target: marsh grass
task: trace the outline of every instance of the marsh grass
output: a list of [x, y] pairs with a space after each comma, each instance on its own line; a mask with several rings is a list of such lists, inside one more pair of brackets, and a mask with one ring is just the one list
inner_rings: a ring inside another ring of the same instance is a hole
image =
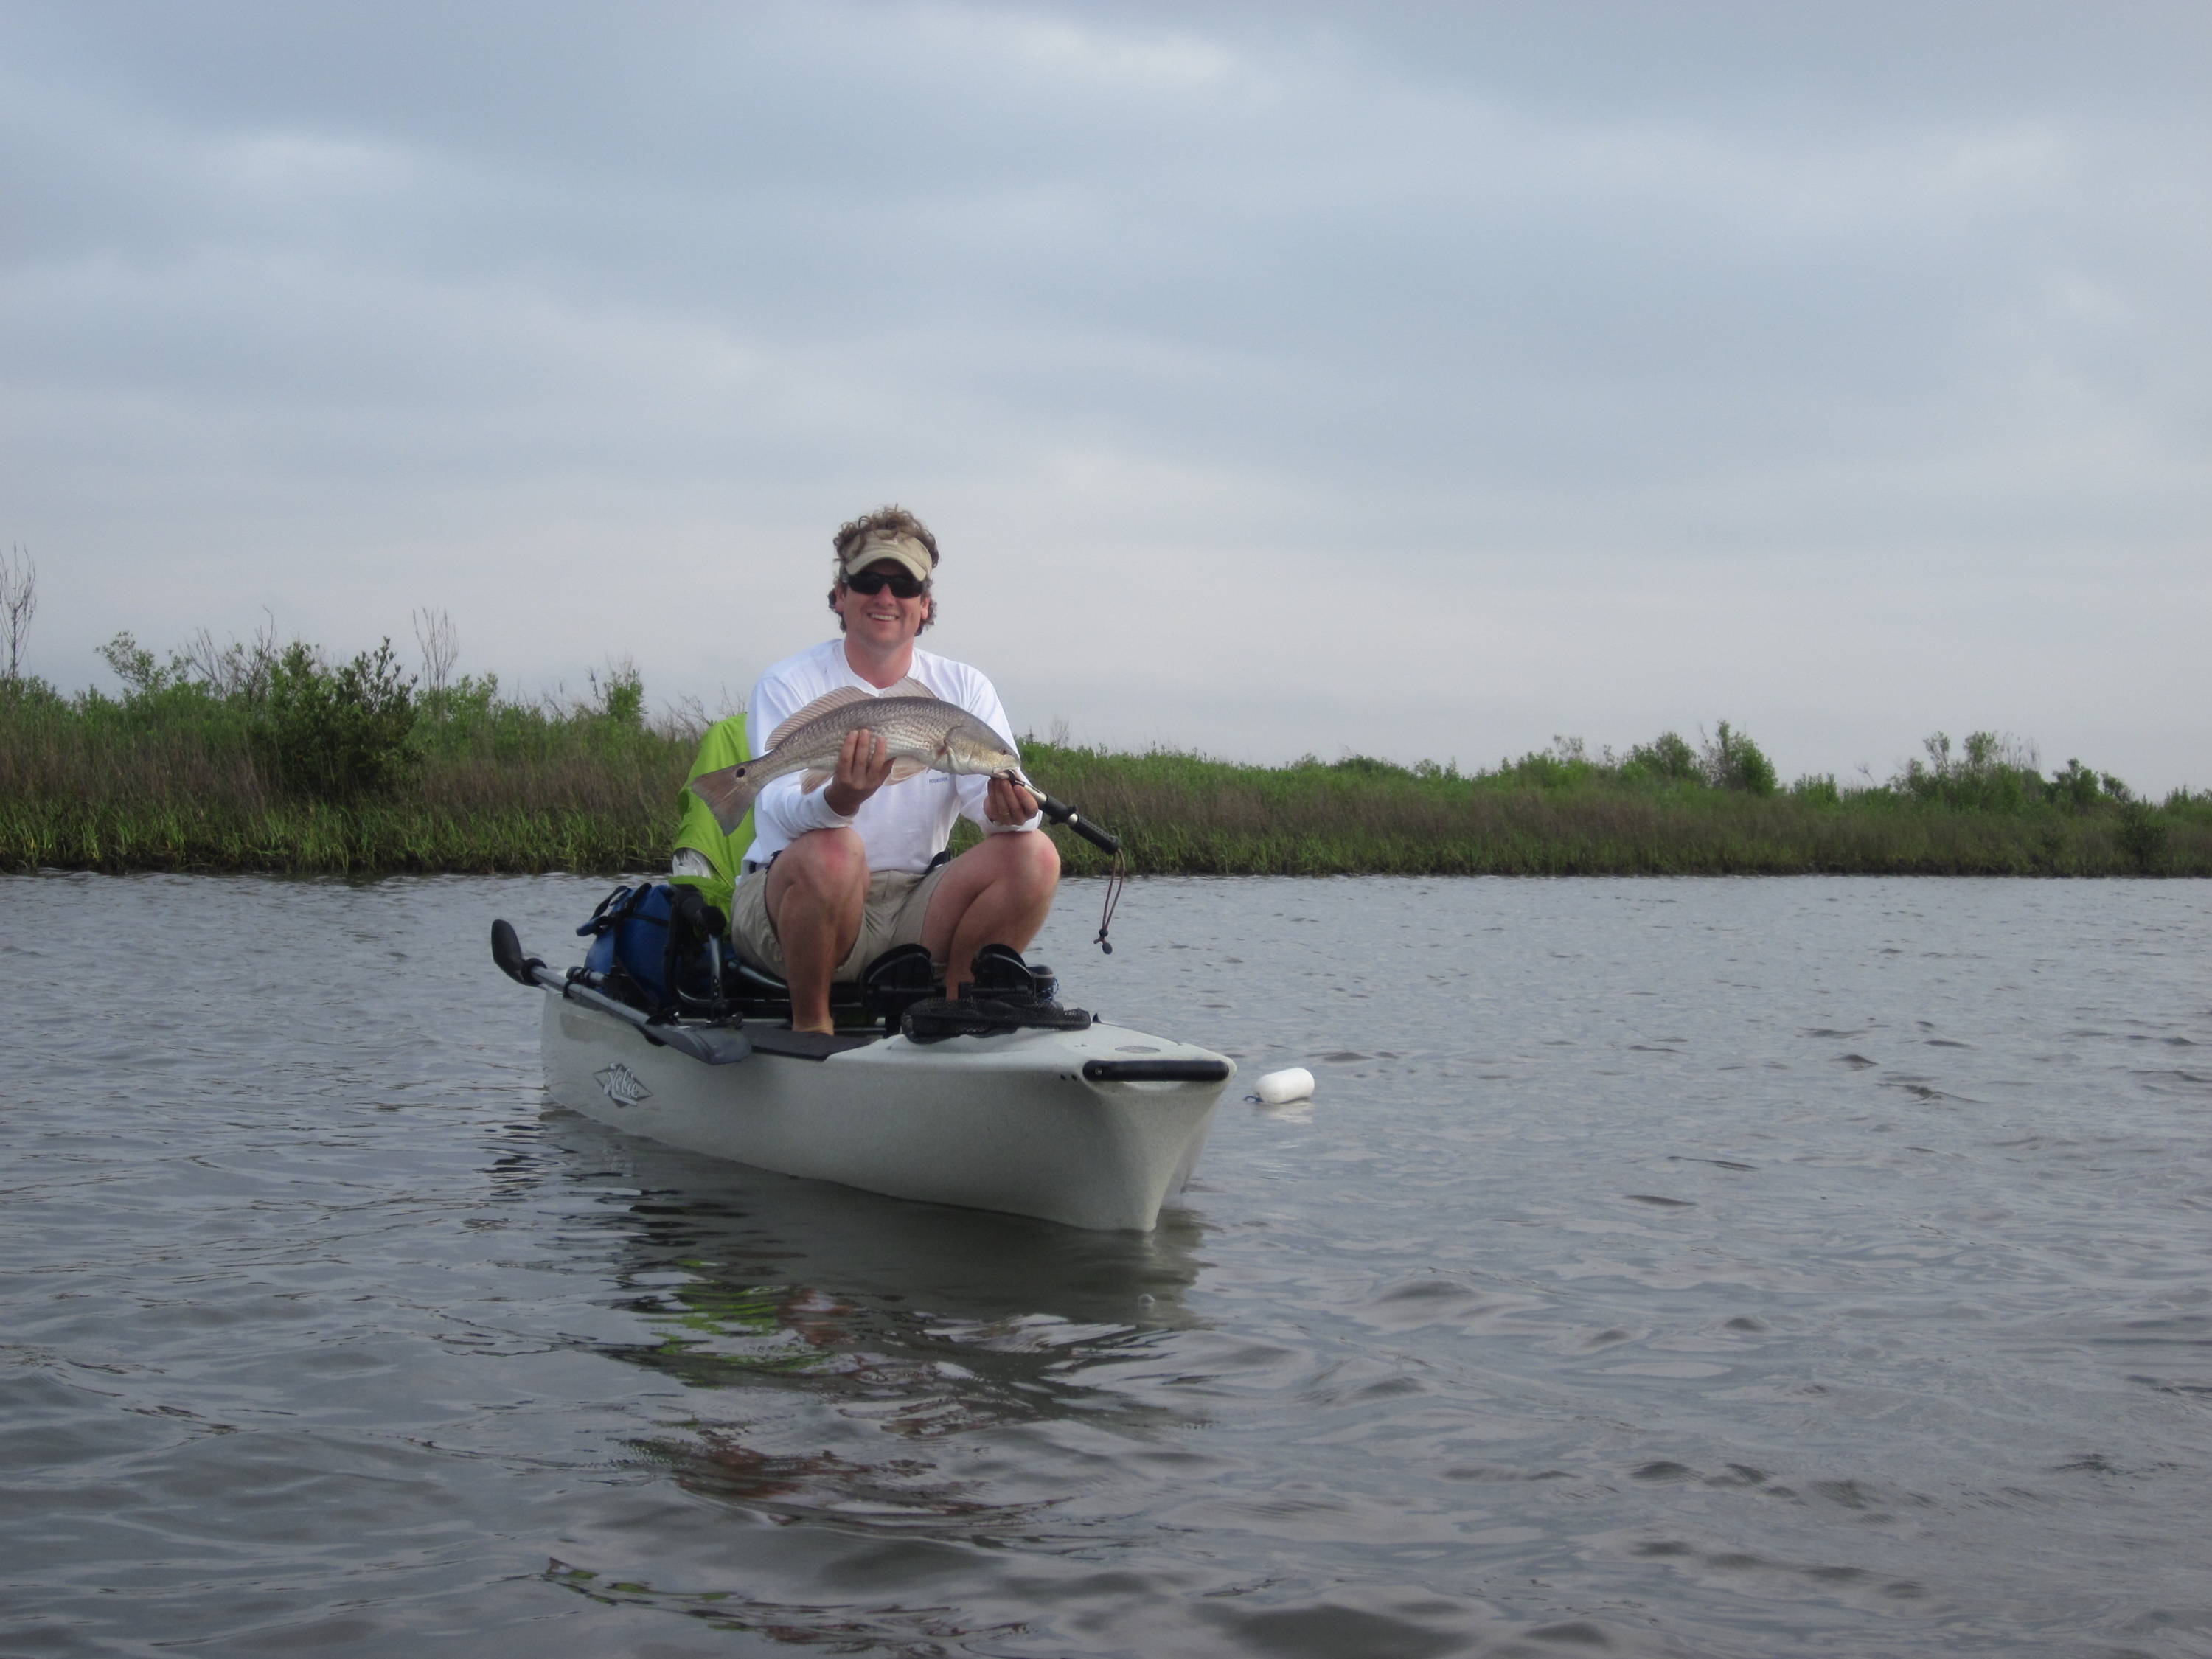
[[[1846, 873], [2029, 875], [2212, 874], [2212, 801], [2184, 794], [2160, 808], [2103, 799], [2087, 805], [2022, 802], [2006, 812], [1958, 806], [1881, 786], [1844, 793], [1826, 779], [1768, 795], [1642, 774], [1629, 765], [1540, 755], [1472, 775], [1356, 758], [1331, 764], [1309, 760], [1275, 769], [1237, 766], [1185, 754], [1118, 755], [1030, 742], [1023, 748], [1031, 775], [1121, 834], [1133, 869], [1188, 873], [1588, 875]], [[1066, 854], [1071, 869], [1093, 872], [1103, 860], [1078, 842]]]
[[[1890, 782], [1842, 790], [1832, 778], [1806, 778], [1784, 791], [1749, 738], [1724, 726], [1702, 753], [1671, 732], [1617, 759], [1571, 740], [1477, 773], [1354, 757], [1261, 768], [1164, 750], [1129, 755], [1026, 737], [1025, 763], [1039, 783], [1121, 835], [1135, 872], [1210, 874], [1785, 874], [2212, 875], [2212, 796], [2180, 792], [2155, 806], [2077, 762], [2045, 779], [2018, 747], [1977, 733], [1956, 756], [1941, 733]], [[623, 665], [576, 702], [505, 701], [492, 678], [453, 679], [410, 696], [408, 721], [396, 722], [386, 684], [380, 716], [404, 742], [347, 787], [319, 797], [269, 734], [270, 698], [250, 660], [194, 671], [187, 657], [161, 671], [143, 652], [125, 659], [125, 696], [59, 695], [35, 680], [0, 681], [0, 867], [320, 872], [616, 872], [663, 868], [702, 715], [647, 721], [636, 672]], [[1101, 873], [1106, 860], [1085, 842], [1054, 830], [1071, 872]]]
[[489, 690], [444, 707], [420, 699], [401, 765], [381, 789], [325, 799], [283, 785], [248, 707], [189, 686], [116, 700], [90, 693], [64, 699], [36, 684], [0, 689], [0, 865], [10, 868], [254, 870], [367, 875], [406, 870], [465, 872], [635, 870], [665, 865], [676, 801], [696, 738], [696, 729], [678, 722], [656, 729], [600, 707], [501, 704]]

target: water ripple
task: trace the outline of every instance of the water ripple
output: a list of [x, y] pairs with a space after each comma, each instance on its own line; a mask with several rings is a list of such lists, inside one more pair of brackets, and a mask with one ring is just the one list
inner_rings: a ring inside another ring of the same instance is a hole
[[789, 1648], [911, 1656], [1621, 1654], [2203, 1654], [2212, 1650], [2195, 1515], [2212, 1459], [2212, 1166], [2204, 1152], [2212, 905], [2196, 884], [1836, 882], [1146, 881], [1122, 908], [1130, 950], [1085, 962], [1079, 891], [1046, 941], [1086, 1004], [1322, 1079], [1315, 1101], [1285, 1110], [1228, 1103], [1191, 1202], [1142, 1239], [931, 1208], [715, 1165], [541, 1108], [532, 1004], [480, 960], [493, 913], [550, 948], [603, 884], [562, 878], [347, 883], [39, 877], [4, 884], [11, 941], [27, 939], [4, 1009], [17, 1047], [0, 1129], [9, 1249], [0, 1255], [0, 1649], [11, 1653], [716, 1654]]

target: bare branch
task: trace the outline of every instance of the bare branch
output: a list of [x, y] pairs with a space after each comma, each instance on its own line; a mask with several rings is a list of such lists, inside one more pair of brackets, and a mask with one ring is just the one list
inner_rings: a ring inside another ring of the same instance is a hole
[[0, 559], [0, 626], [4, 626], [6, 636], [5, 683], [15, 684], [20, 678], [22, 651], [36, 608], [36, 568], [27, 550], [12, 544], [8, 554]]
[[448, 612], [441, 607], [434, 611], [426, 607], [412, 612], [415, 635], [422, 656], [424, 690], [434, 693], [446, 690], [458, 657], [457, 632]]
[[177, 654], [178, 664], [192, 680], [206, 685], [219, 693], [225, 689], [223, 685], [225, 663], [222, 651], [215, 645], [210, 630], [203, 626], [189, 639], [184, 649]]

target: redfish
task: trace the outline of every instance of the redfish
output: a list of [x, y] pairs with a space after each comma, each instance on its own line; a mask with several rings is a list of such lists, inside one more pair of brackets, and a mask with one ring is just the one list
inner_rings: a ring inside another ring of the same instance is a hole
[[774, 731], [766, 750], [748, 762], [700, 775], [690, 786], [709, 806], [726, 834], [735, 829], [763, 786], [775, 778], [800, 771], [804, 792], [811, 793], [832, 779], [840, 749], [849, 732], [866, 727], [884, 741], [892, 757], [889, 782], [900, 782], [933, 769], [951, 774], [1003, 776], [1028, 788], [1016, 754], [1000, 736], [984, 722], [908, 678], [877, 696], [854, 686], [832, 690], [799, 710]]

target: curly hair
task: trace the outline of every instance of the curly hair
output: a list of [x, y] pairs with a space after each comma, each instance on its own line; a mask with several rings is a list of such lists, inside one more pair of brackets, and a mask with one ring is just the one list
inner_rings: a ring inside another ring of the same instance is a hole
[[842, 561], [855, 546], [872, 537], [906, 536], [918, 541], [928, 552], [933, 569], [940, 559], [934, 536], [920, 520], [903, 507], [890, 504], [841, 526], [833, 538], [833, 550], [842, 567]]
[[[872, 538], [907, 537], [919, 543], [929, 554], [933, 572], [941, 558], [934, 536], [921, 520], [904, 507], [891, 503], [841, 526], [833, 537], [833, 553], [838, 574], [828, 595], [829, 608], [836, 611], [838, 591], [844, 584], [844, 561], [850, 553]], [[933, 589], [927, 593], [928, 611], [918, 631], [925, 631], [938, 620], [939, 604]], [[838, 624], [842, 634], [847, 628], [841, 613]]]

